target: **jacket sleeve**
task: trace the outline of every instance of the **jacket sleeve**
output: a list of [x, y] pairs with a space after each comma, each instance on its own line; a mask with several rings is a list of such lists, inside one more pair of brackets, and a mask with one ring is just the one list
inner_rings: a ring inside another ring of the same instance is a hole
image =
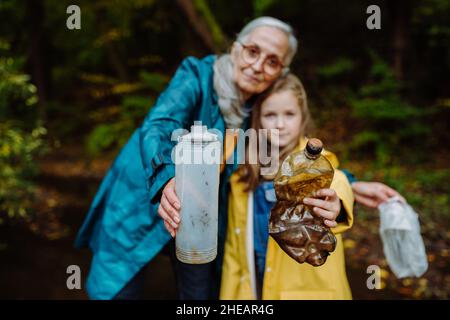
[[322, 152], [322, 154], [331, 164], [335, 169], [339, 167], [339, 162], [337, 156], [332, 152], [325, 149]]
[[354, 219], [353, 213], [353, 209], [354, 199], [353, 192], [349, 182], [346, 176], [342, 171], [335, 169], [334, 177], [331, 185], [331, 189], [335, 190], [342, 204], [346, 214], [345, 218], [335, 227], [331, 229], [335, 234], [341, 233], [346, 231], [352, 227]]
[[[325, 150], [323, 150], [322, 153], [330, 162], [334, 168], [338, 168], [339, 166], [339, 162], [337, 156], [332, 152]], [[357, 181], [356, 177], [349, 171], [345, 169], [341, 169], [341, 170], [346, 176], [351, 186], [352, 183]]]
[[350, 185], [351, 184], [358, 181], [356, 177], [349, 171], [346, 169], [341, 169], [342, 171], [346, 176], [349, 181]]
[[338, 170], [339, 162], [336, 155], [332, 152], [325, 150], [322, 153], [331, 163], [335, 170], [334, 177], [330, 188], [335, 190], [343, 206], [343, 210], [345, 213], [345, 215], [341, 221], [339, 221], [337, 227], [330, 229], [336, 234], [344, 232], [352, 227], [354, 218], [353, 213], [354, 198], [352, 189], [346, 174], [340, 170]]
[[184, 128], [188, 128], [189, 124], [193, 122], [195, 114], [198, 112], [200, 96], [201, 94], [199, 76], [197, 67], [199, 60], [190, 56], [183, 61], [166, 89], [159, 97], [154, 106], [145, 119], [140, 130], [140, 151], [147, 182], [147, 188], [149, 192], [152, 203], [156, 203], [160, 200], [157, 196], [162, 187], [175, 175], [175, 168], [171, 158], [172, 149], [176, 142], [171, 140], [172, 132], [177, 129]]

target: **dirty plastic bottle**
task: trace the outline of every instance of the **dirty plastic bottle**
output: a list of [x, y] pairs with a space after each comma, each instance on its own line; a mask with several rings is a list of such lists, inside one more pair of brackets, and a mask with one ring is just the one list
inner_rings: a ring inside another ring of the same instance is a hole
[[324, 188], [330, 187], [334, 174], [334, 170], [330, 162], [321, 154], [323, 147], [322, 141], [314, 138], [309, 140], [304, 150], [290, 154], [283, 162], [275, 178], [274, 184], [277, 201], [271, 212], [269, 224], [269, 233], [287, 254], [300, 263], [306, 262], [314, 266], [320, 266], [325, 262], [329, 253], [335, 250], [336, 238], [327, 226], [323, 224], [323, 219], [313, 214], [312, 207], [303, 204], [303, 198], [312, 197], [314, 192]]
[[191, 128], [191, 133], [179, 137], [175, 152], [176, 156], [175, 175], [176, 192], [181, 202], [180, 222], [176, 237], [176, 257], [182, 262], [192, 264], [202, 264], [214, 260], [217, 254], [218, 214], [218, 199], [221, 144], [216, 135], [208, 131], [206, 126], [200, 125], [196, 122]]

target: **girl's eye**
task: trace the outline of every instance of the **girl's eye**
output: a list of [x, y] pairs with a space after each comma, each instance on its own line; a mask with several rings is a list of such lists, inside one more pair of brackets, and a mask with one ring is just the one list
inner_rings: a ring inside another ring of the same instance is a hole
[[271, 118], [275, 117], [275, 114], [271, 113], [269, 113], [263, 116], [266, 118]]

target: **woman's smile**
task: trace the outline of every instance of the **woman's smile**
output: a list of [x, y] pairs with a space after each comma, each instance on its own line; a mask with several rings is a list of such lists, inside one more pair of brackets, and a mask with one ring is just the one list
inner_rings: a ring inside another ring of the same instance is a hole
[[261, 80], [254, 76], [249, 75], [244, 72], [243, 73], [243, 74], [246, 80], [248, 81], [256, 84], [260, 82]]

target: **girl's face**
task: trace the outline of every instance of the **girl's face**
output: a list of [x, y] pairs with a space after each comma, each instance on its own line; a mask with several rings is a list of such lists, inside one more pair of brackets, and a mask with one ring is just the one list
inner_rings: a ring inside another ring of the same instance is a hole
[[[302, 119], [300, 109], [297, 98], [290, 89], [272, 94], [263, 102], [261, 106], [260, 121], [262, 129], [278, 129], [278, 135], [279, 141], [278, 146], [282, 148], [299, 139], [301, 128], [301, 123]], [[272, 138], [276, 136], [275, 131], [272, 136]], [[268, 138], [269, 140], [271, 136], [269, 132]]]

